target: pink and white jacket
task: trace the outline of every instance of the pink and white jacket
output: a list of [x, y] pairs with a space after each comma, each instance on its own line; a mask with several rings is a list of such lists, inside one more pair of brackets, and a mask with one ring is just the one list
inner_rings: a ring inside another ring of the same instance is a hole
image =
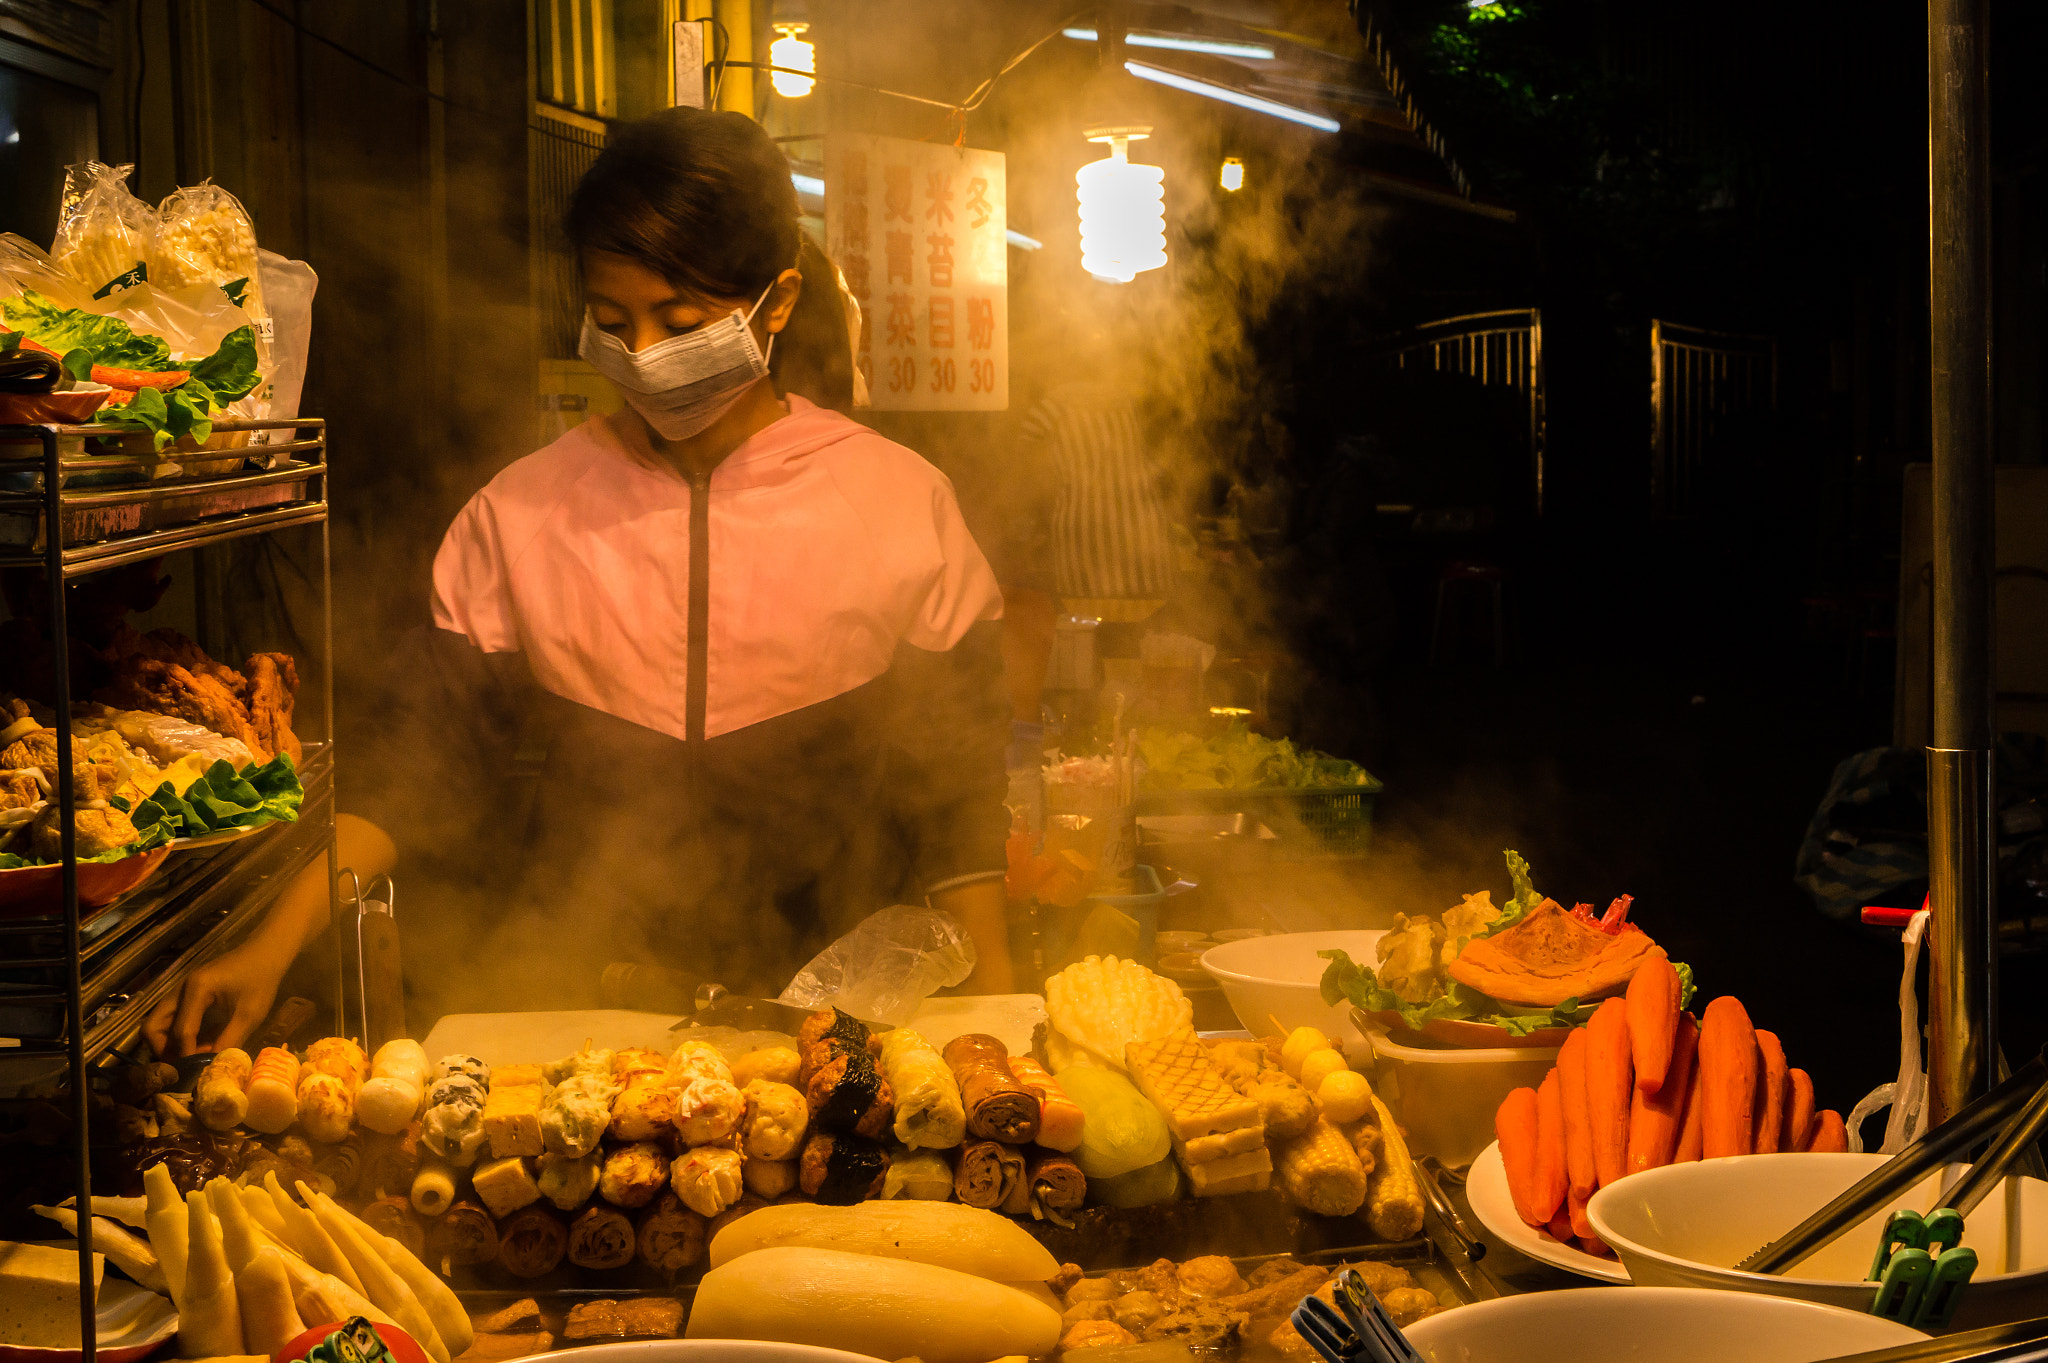
[[[601, 882], [651, 948], [683, 926], [694, 946], [711, 937], [787, 937], [785, 958], [890, 901], [1002, 872], [1005, 715], [999, 645], [1000, 591], [943, 475], [912, 451], [793, 394], [788, 415], [750, 438], [706, 477], [692, 480], [656, 456], [633, 413], [591, 420], [498, 474], [456, 517], [433, 564], [435, 640], [408, 667], [441, 680], [439, 705], [398, 706], [389, 727], [398, 746], [431, 745], [454, 696], [491, 731], [457, 738], [466, 760], [492, 766], [521, 741], [546, 744], [542, 801], [525, 860], [525, 892], [576, 899]], [[533, 703], [504, 699], [526, 677]]]

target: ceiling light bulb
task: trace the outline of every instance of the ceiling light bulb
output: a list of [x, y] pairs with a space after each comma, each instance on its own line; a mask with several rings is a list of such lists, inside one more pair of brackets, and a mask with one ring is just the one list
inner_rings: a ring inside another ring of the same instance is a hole
[[1219, 182], [1223, 190], [1233, 192], [1240, 190], [1244, 182], [1244, 164], [1240, 158], [1232, 156], [1224, 159], [1220, 167]]
[[1076, 175], [1083, 268], [1091, 275], [1109, 282], [1128, 283], [1140, 272], [1161, 267], [1166, 263], [1162, 168], [1129, 162], [1128, 143], [1131, 134], [1119, 134], [1097, 139], [1109, 142], [1110, 155], [1081, 167]]
[[[814, 46], [804, 35], [808, 30], [808, 24], [799, 22], [776, 22], [773, 26], [778, 36], [769, 49], [771, 66], [806, 72], [816, 71]], [[786, 98], [800, 98], [811, 94], [816, 82], [808, 76], [791, 74], [783, 70], [771, 72], [771, 82], [776, 93]]]

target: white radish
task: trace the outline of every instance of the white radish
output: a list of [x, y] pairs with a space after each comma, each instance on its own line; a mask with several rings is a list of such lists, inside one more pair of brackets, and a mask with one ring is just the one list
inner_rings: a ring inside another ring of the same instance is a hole
[[240, 1187], [240, 1194], [252, 1220], [273, 1239], [282, 1243], [289, 1252], [297, 1252], [290, 1250], [286, 1225], [273, 1200], [261, 1186], [246, 1183]]
[[274, 1356], [307, 1329], [296, 1308], [282, 1253], [267, 1244], [257, 1249], [237, 1278], [236, 1286], [245, 1347], [256, 1353]]
[[[90, 1199], [94, 1216], [106, 1217], [135, 1230], [147, 1232], [146, 1216], [148, 1199], [144, 1197], [115, 1197], [95, 1195]], [[72, 1196], [59, 1205], [65, 1208], [75, 1208], [77, 1199]]]
[[[93, 1247], [145, 1289], [171, 1296], [159, 1258], [147, 1241], [101, 1217], [92, 1218]], [[77, 1233], [78, 1217], [74, 1208], [33, 1205], [31, 1211], [56, 1222], [75, 1237]]]
[[253, 1258], [258, 1244], [251, 1219], [236, 1187], [223, 1176], [210, 1181], [205, 1190], [214, 1215], [220, 1223], [224, 1253], [231, 1273], [239, 1277]]
[[369, 1298], [388, 1312], [439, 1363], [452, 1363], [452, 1359], [430, 1316], [414, 1294], [367, 1242], [364, 1228], [329, 1197], [315, 1192], [302, 1182], [297, 1185], [301, 1193], [315, 1209], [321, 1224], [355, 1268]]
[[179, 1303], [179, 1346], [182, 1357], [205, 1358], [244, 1353], [236, 1285], [229, 1269], [218, 1222], [204, 1193], [196, 1191], [187, 1194], [188, 1222], [188, 1254], [183, 1295]]
[[164, 1276], [168, 1292], [174, 1303], [181, 1306], [186, 1269], [189, 1221], [187, 1208], [166, 1166], [158, 1162], [144, 1172], [147, 1231]]
[[459, 1358], [474, 1341], [474, 1330], [469, 1315], [448, 1285], [424, 1266], [405, 1246], [394, 1238], [371, 1232], [367, 1237], [391, 1269], [413, 1292], [430, 1317], [450, 1354]]
[[286, 1242], [315, 1269], [338, 1278], [358, 1295], [364, 1295], [363, 1283], [341, 1250], [335, 1244], [312, 1211], [299, 1205], [282, 1187], [275, 1172], [265, 1174], [264, 1185], [287, 1228]]

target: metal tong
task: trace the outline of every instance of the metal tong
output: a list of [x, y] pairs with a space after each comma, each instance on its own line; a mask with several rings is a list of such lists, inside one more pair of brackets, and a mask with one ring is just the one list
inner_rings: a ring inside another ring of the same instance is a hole
[[1784, 1273], [1882, 1209], [1932, 1171], [1953, 1160], [1965, 1158], [1971, 1148], [1988, 1139], [2023, 1112], [2029, 1116], [2005, 1132], [1992, 1151], [1943, 1196], [1942, 1205], [1950, 1205], [1968, 1195], [1971, 1208], [1999, 1181], [2010, 1162], [2024, 1151], [2048, 1121], [2048, 1104], [2044, 1104], [2043, 1086], [2048, 1083], [2048, 1047], [1992, 1090], [1869, 1174], [1798, 1225], [1735, 1265], [1738, 1270], [1771, 1274]]
[[1356, 1270], [1347, 1268], [1334, 1279], [1333, 1304], [1313, 1295], [1305, 1297], [1291, 1315], [1291, 1323], [1328, 1363], [1425, 1363], [1421, 1356], [1398, 1327]]

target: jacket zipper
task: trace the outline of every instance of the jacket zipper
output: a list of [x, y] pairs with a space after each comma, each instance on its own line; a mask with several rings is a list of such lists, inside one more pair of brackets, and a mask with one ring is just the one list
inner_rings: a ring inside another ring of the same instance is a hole
[[710, 473], [690, 475], [690, 528], [687, 626], [686, 740], [693, 745], [705, 739], [708, 676], [709, 542], [709, 511]]

